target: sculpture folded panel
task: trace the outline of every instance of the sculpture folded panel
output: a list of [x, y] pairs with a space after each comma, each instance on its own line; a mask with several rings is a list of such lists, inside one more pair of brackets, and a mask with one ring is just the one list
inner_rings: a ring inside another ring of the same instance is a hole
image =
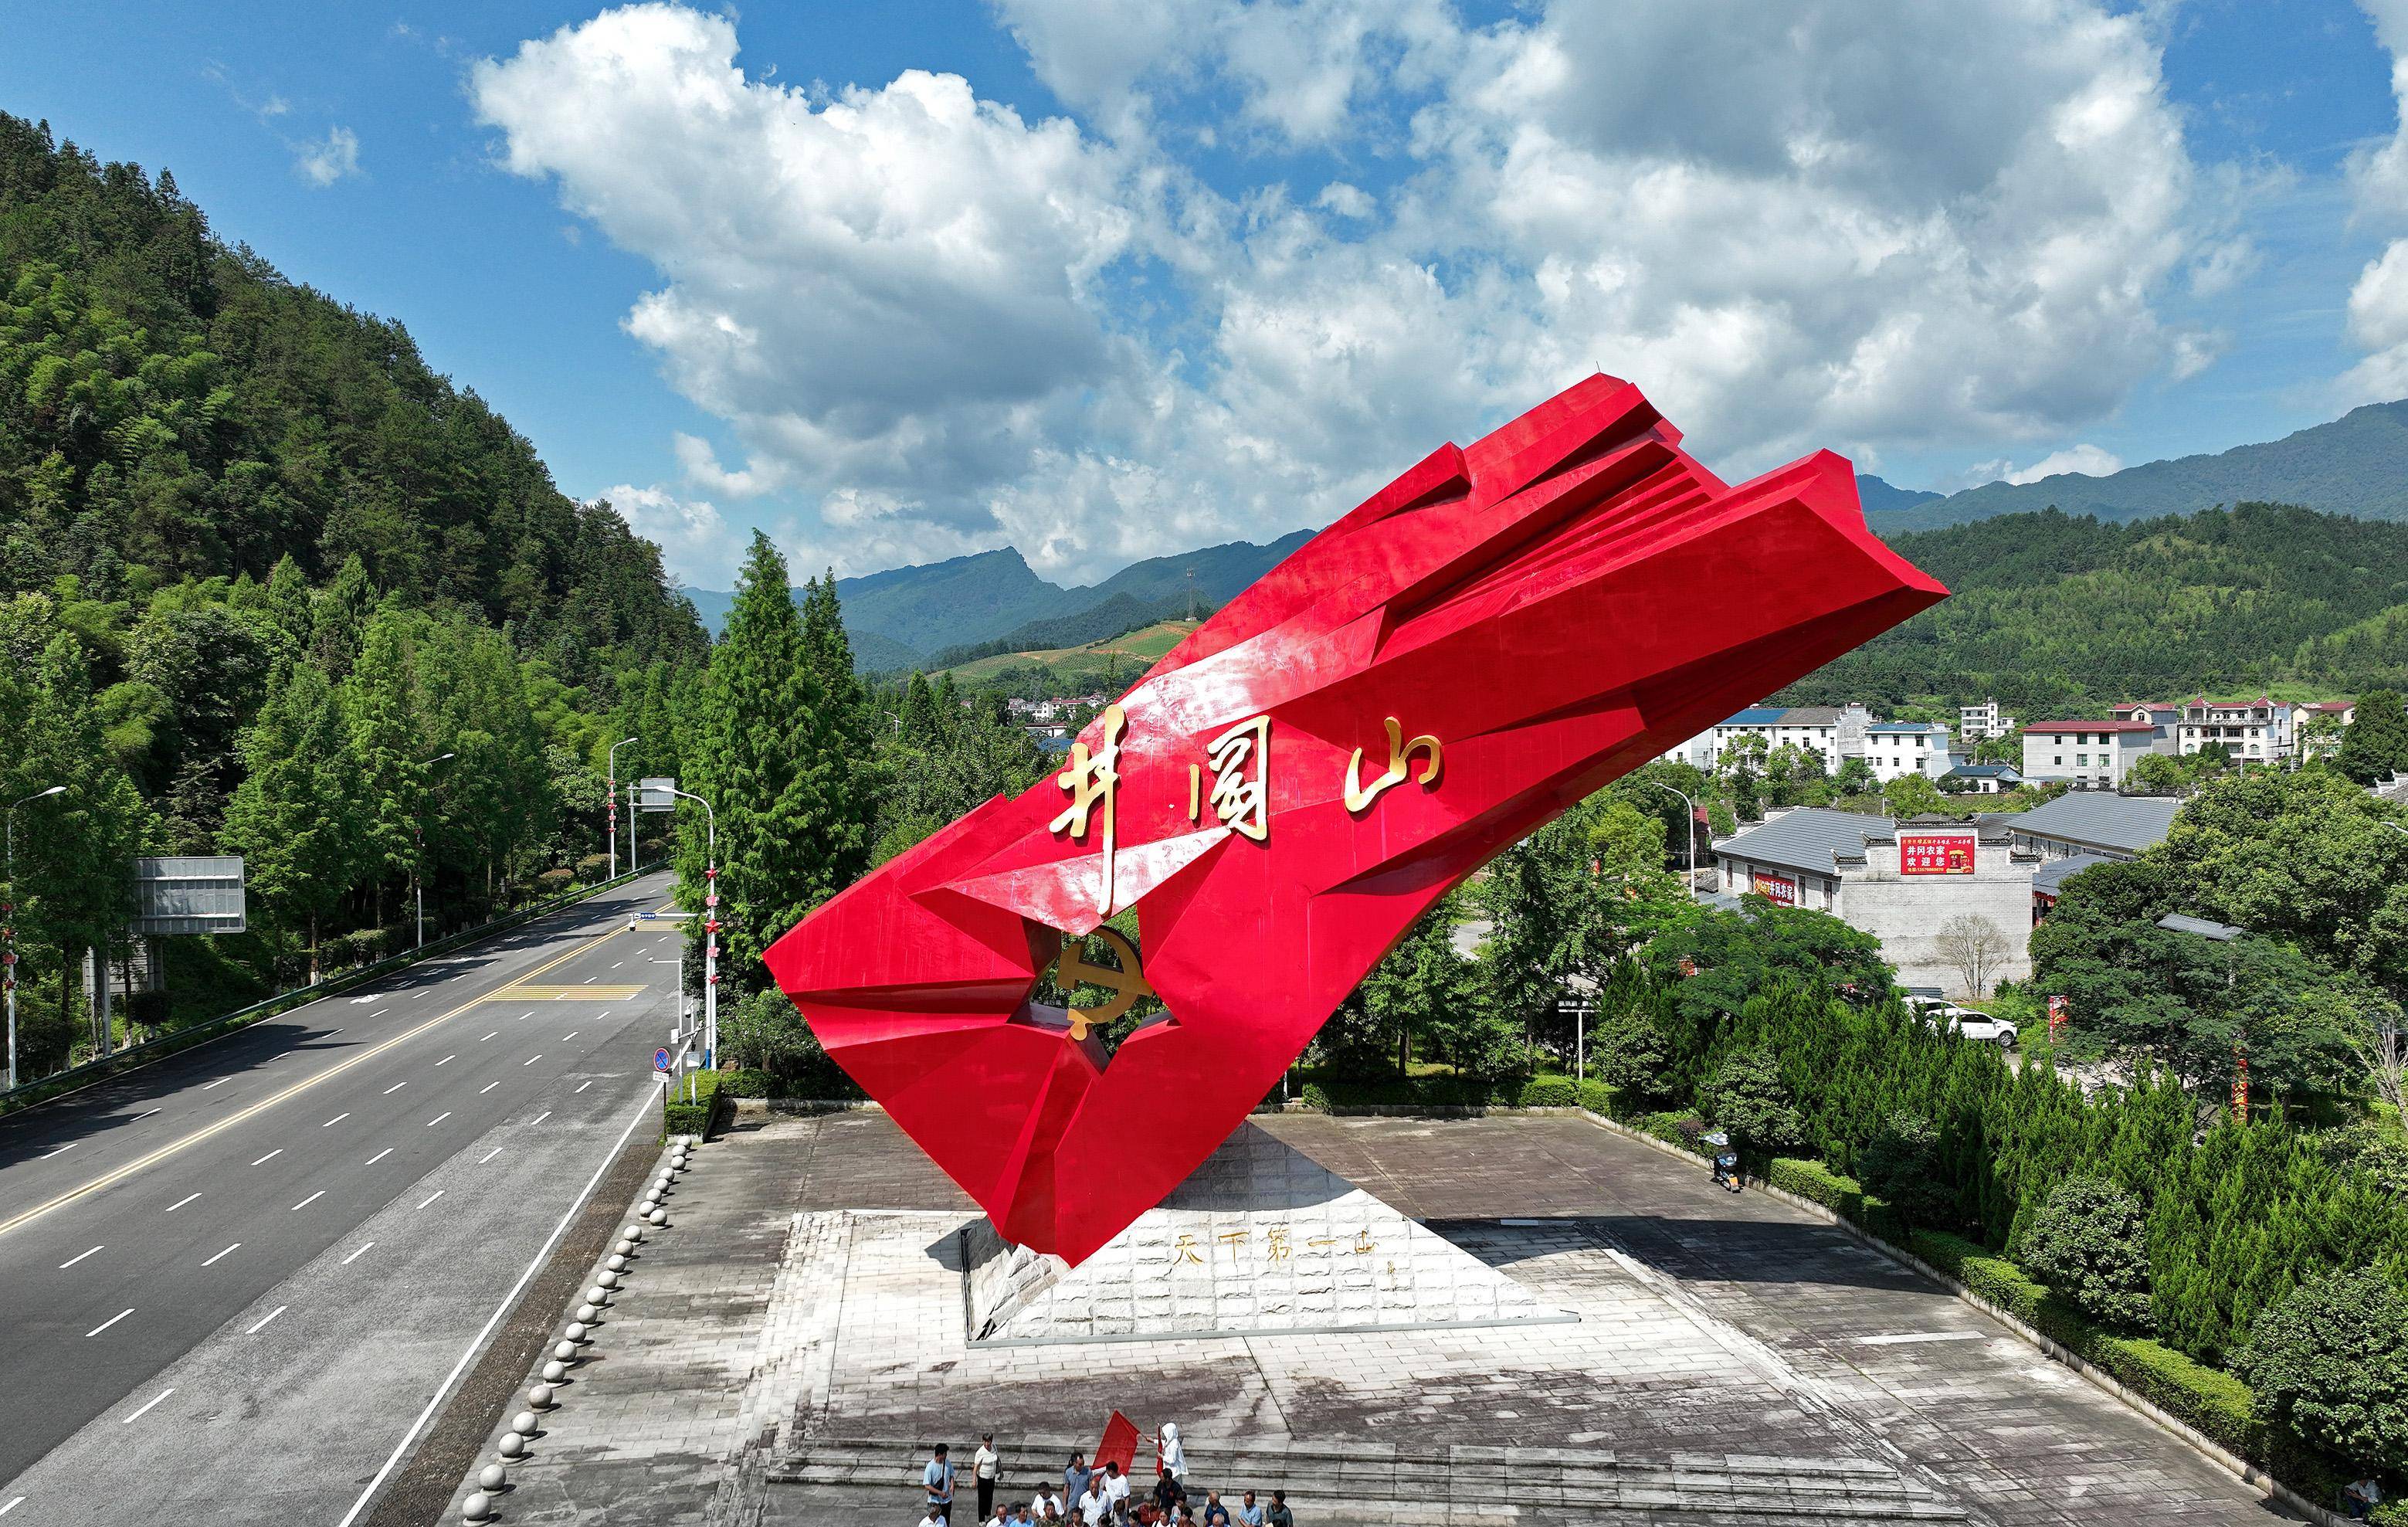
[[[1467, 448], [1444, 446], [1289, 556], [1168, 654], [1081, 734], [1065, 767], [1016, 800], [995, 799], [862, 880], [777, 941], [767, 961], [833, 1057], [1014, 1241], [1078, 1262], [1158, 1202], [1214, 1149], [1267, 1093], [1339, 1002], [1428, 906], [1496, 853], [1606, 783], [1944, 597], [1946, 592], [1866, 530], [1848, 462], [1824, 452], [1738, 486], [1726, 485], [1679, 448], [1679, 435], [1629, 383], [1599, 375], [1584, 382]], [[1167, 1010], [1108, 1053], [1089, 1014], [1036, 1005], [1038, 977], [1107, 916], [1134, 907], [1140, 970], [1104, 971], [1071, 951], [1060, 977], [1155, 991]]]

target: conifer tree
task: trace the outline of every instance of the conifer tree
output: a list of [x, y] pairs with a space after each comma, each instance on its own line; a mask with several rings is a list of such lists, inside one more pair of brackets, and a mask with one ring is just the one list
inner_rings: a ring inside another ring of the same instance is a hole
[[339, 694], [314, 663], [295, 662], [243, 739], [242, 750], [249, 772], [228, 810], [224, 830], [225, 848], [244, 856], [248, 889], [265, 906], [270, 925], [306, 935], [311, 982], [317, 981], [320, 928], [355, 880], [371, 853], [362, 803], [360, 777]]
[[2383, 688], [2360, 696], [2334, 759], [2336, 769], [2354, 782], [2363, 786], [2408, 771], [2408, 712], [2399, 692]]

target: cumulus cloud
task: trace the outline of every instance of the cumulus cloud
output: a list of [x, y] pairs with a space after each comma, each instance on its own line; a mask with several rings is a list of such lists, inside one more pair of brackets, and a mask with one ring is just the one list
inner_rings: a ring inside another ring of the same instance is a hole
[[[1667, 13], [1560, 3], [1478, 27], [1438, 0], [997, 0], [1006, 23], [1073, 119], [1028, 120], [953, 76], [909, 71], [883, 84], [797, 89], [744, 74], [735, 21], [665, 3], [617, 8], [474, 66], [469, 88], [510, 172], [552, 181], [564, 205], [661, 273], [624, 321], [680, 392], [725, 424], [735, 460], [692, 436], [675, 441], [688, 481], [721, 498], [784, 495], [813, 507], [800, 540], [848, 570], [1012, 542], [1054, 576], [1095, 577], [1130, 557], [1325, 522], [1442, 439], [1465, 439], [1598, 367], [1639, 381], [1718, 466], [1750, 471], [1820, 444], [1873, 453], [1992, 439], [2062, 439], [2113, 410], [2143, 377], [2204, 366], [2219, 340], [2161, 324], [2154, 303], [2173, 283], [2239, 280], [2247, 246], [2204, 250], [2192, 169], [2146, 18], [2083, 0], [1973, 0], [1953, 7], [1800, 0], [1771, 28], [1751, 0], [1714, 0]], [[1277, 178], [1241, 194], [1215, 189], [1179, 156], [1202, 133], [1166, 130], [1191, 106], [1213, 112], [1236, 149], [1387, 161], [1378, 196], [1341, 178], [1294, 197]]]
[[707, 500], [682, 498], [662, 487], [620, 483], [601, 495], [636, 533], [661, 547], [665, 567], [675, 581], [687, 586], [729, 588], [749, 539], [733, 530], [715, 506]]
[[343, 179], [361, 174], [358, 139], [353, 130], [338, 125], [330, 128], [324, 138], [294, 145], [295, 173], [314, 186], [324, 188]]

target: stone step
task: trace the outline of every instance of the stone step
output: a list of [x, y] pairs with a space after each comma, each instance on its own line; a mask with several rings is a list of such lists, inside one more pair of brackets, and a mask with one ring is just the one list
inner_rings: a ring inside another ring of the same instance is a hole
[[[1197, 1494], [1226, 1480], [1226, 1498], [1279, 1489], [1326, 1520], [1328, 1502], [1423, 1503], [1434, 1507], [1496, 1507], [1501, 1515], [1534, 1512], [1610, 1517], [1633, 1512], [1756, 1521], [1873, 1522], [1964, 1520], [1965, 1510], [1886, 1465], [1861, 1459], [1805, 1459], [1691, 1454], [1639, 1458], [1606, 1449], [1469, 1446], [1419, 1449], [1387, 1444], [1290, 1441], [1285, 1443], [1189, 1446], [1189, 1480]], [[784, 1453], [767, 1472], [769, 1484], [895, 1492], [916, 1478], [927, 1457], [927, 1444], [885, 1438], [810, 1438]], [[1055, 1477], [1052, 1462], [1088, 1444], [1074, 1437], [998, 1438], [1008, 1492], [1019, 1499], [1033, 1491], [1036, 1478]], [[1150, 1480], [1150, 1455], [1141, 1450], [1138, 1470]]]

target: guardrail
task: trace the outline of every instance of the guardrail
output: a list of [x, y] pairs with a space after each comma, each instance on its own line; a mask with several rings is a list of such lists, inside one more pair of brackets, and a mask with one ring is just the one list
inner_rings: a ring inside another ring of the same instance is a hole
[[658, 863], [648, 870], [632, 870], [584, 889], [565, 894], [428, 942], [425, 945], [334, 976], [311, 986], [291, 988], [219, 1016], [117, 1050], [107, 1058], [97, 1059], [0, 1092], [0, 1116], [37, 1105], [116, 1074], [218, 1039], [285, 1012], [351, 990], [447, 951], [539, 918], [660, 871]]

